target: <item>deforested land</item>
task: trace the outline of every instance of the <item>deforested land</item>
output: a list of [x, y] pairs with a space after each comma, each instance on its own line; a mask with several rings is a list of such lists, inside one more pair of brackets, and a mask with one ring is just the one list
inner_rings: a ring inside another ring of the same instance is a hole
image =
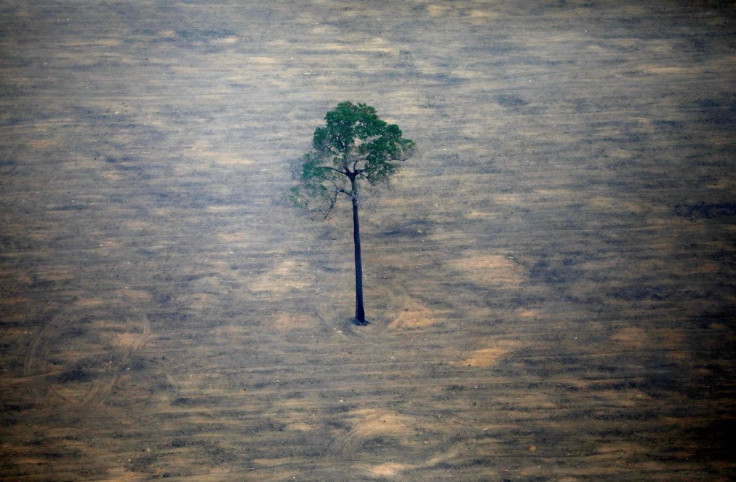
[[[162, 478], [216, 480], [728, 480], [736, 477], [733, 455], [736, 364], [736, 6], [728, 1], [354, 1], [44, 1], [0, 3], [0, 480], [133, 480]], [[342, 101], [365, 102], [416, 142], [416, 152], [377, 196], [367, 194], [361, 210], [366, 326], [352, 325], [354, 275], [349, 202], [341, 204], [327, 221], [285, 204], [293, 162], [306, 151], [325, 113]]]

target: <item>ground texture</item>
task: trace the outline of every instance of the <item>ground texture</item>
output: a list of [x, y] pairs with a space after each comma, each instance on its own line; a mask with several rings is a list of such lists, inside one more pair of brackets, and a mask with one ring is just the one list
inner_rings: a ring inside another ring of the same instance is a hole
[[[0, 478], [11, 480], [194, 478], [201, 480], [652, 480], [733, 480], [736, 385], [736, 69], [736, 8], [731, 1], [328, 1], [41, 1], [0, 3]], [[305, 151], [324, 114], [342, 100], [372, 104], [384, 119], [397, 123], [419, 148], [388, 190], [376, 193], [362, 208], [368, 327], [352, 327], [352, 238], [348, 206], [324, 222], [284, 205], [292, 161]]]

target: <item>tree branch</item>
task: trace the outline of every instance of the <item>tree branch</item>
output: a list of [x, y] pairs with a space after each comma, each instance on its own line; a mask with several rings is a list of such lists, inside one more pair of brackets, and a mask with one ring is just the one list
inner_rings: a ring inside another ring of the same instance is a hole
[[334, 168], [330, 166], [320, 166], [320, 168], [321, 168], [333, 171], [345, 176], [347, 176], [347, 174], [345, 172], [338, 169]]

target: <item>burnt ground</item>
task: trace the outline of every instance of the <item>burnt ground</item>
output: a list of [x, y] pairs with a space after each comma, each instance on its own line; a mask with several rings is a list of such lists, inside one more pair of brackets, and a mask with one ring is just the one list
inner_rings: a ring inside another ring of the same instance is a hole
[[[194, 478], [201, 480], [443, 480], [727, 480], [733, 478], [736, 272], [735, 10], [732, 2], [614, 1], [203, 2], [53, 2], [0, 2], [0, 479], [15, 480]], [[314, 220], [280, 200], [290, 185], [289, 164], [305, 151], [324, 114], [342, 100], [368, 103], [417, 142], [419, 150], [392, 183], [362, 206], [368, 328], [351, 326], [353, 273], [349, 210], [337, 211], [330, 221]]]

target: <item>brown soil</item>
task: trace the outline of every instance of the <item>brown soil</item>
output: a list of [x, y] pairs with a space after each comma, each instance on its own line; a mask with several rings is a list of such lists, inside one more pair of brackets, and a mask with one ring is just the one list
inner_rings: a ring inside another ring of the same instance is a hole
[[[290, 2], [41, 2], [0, 4], [0, 480], [134, 480], [160, 478], [207, 480], [729, 480], [735, 478], [734, 445], [736, 269], [735, 20], [733, 2], [618, 1]], [[388, 189], [371, 194], [362, 207], [367, 327], [354, 327], [351, 222], [347, 205], [324, 222], [284, 205], [291, 162], [310, 147], [311, 134], [327, 111], [343, 100], [369, 103], [419, 147]]]

